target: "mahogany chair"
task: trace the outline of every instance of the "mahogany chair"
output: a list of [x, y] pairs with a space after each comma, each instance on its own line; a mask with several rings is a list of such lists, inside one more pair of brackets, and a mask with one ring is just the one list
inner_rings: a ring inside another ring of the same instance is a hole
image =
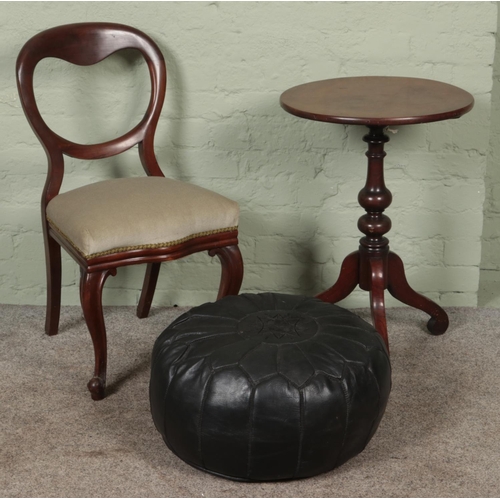
[[[58, 331], [61, 295], [61, 246], [67, 251], [81, 267], [80, 297], [85, 319], [92, 338], [95, 355], [95, 372], [88, 385], [92, 398], [98, 400], [105, 397], [107, 357], [106, 333], [102, 305], [102, 288], [108, 276], [115, 275], [117, 267], [148, 263], [137, 312], [139, 318], [148, 316], [162, 262], [177, 259], [196, 252], [207, 251], [212, 256], [218, 255], [222, 266], [222, 274], [217, 298], [238, 294], [243, 276], [243, 263], [238, 244], [238, 229], [239, 208], [237, 203], [211, 191], [165, 177], [156, 160], [153, 141], [166, 91], [166, 69], [164, 59], [158, 47], [147, 35], [132, 27], [109, 23], [80, 23], [56, 27], [37, 34], [24, 45], [18, 57], [16, 71], [19, 94], [26, 117], [45, 150], [48, 158], [48, 172], [41, 203], [47, 274], [47, 294], [46, 333], [54, 336]], [[53, 132], [43, 120], [36, 103], [33, 86], [33, 76], [36, 65], [44, 58], [53, 57], [81, 66], [93, 65], [121, 49], [137, 49], [145, 59], [151, 80], [151, 96], [144, 117], [132, 130], [113, 140], [91, 145], [74, 143]], [[65, 156], [88, 160], [107, 158], [125, 151], [138, 144], [139, 159], [148, 177], [114, 179], [99, 182], [59, 194], [63, 178]]]

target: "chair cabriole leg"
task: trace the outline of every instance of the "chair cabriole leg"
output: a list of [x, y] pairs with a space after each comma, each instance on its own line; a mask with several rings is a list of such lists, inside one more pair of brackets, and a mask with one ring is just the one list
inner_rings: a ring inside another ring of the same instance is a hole
[[222, 266], [220, 286], [218, 293], [217, 300], [229, 295], [238, 295], [243, 278], [243, 260], [238, 245], [233, 245], [229, 246], [213, 249], [208, 252], [210, 256], [218, 256]]
[[95, 357], [95, 365], [94, 376], [87, 385], [93, 400], [102, 400], [105, 396], [107, 357], [107, 351], [106, 332], [102, 304], [102, 290], [106, 280], [109, 275], [116, 275], [116, 269], [110, 269], [91, 273], [83, 272], [81, 286], [81, 300], [84, 316], [93, 342]]

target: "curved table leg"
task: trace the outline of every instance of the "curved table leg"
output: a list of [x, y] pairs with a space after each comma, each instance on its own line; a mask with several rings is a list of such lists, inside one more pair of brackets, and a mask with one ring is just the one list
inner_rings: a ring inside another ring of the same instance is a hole
[[389, 252], [388, 261], [388, 290], [395, 298], [408, 305], [424, 311], [432, 317], [428, 322], [427, 327], [430, 333], [434, 335], [439, 335], [445, 333], [449, 324], [449, 320], [447, 314], [442, 308], [432, 301], [424, 296], [416, 292], [411, 288], [406, 279], [403, 263], [400, 257], [393, 252]]
[[359, 250], [351, 253], [343, 260], [339, 276], [335, 284], [327, 290], [317, 295], [316, 298], [333, 304], [340, 301], [349, 295], [359, 283]]
[[384, 261], [379, 259], [372, 259], [370, 262], [371, 280], [370, 297], [370, 303], [373, 325], [381, 336], [388, 350], [389, 348], [387, 326], [385, 309], [384, 292], [385, 288], [384, 271]]

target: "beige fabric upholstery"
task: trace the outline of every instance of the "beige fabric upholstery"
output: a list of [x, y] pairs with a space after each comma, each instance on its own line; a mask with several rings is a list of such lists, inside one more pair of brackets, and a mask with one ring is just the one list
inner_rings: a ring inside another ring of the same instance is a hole
[[47, 207], [47, 217], [51, 226], [65, 238], [85, 257], [89, 258], [135, 248], [152, 248], [173, 245], [197, 236], [235, 229], [238, 224], [239, 208], [237, 203], [209, 190], [175, 180], [158, 177], [139, 177], [108, 180], [88, 185], [59, 195], [50, 201]]

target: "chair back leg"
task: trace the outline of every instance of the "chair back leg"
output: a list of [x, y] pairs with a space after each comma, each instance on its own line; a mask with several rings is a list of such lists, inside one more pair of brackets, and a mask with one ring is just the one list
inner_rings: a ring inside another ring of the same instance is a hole
[[93, 342], [95, 357], [95, 363], [94, 376], [89, 382], [87, 386], [91, 394], [92, 399], [97, 400], [105, 398], [107, 358], [107, 346], [106, 331], [103, 313], [102, 302], [102, 290], [106, 280], [109, 275], [116, 275], [116, 268], [92, 273], [82, 272], [80, 291], [81, 291], [81, 302], [85, 320]]
[[59, 325], [61, 300], [61, 246], [45, 231], [44, 237], [45, 243], [46, 268], [47, 280], [47, 298], [46, 317], [45, 330], [46, 334], [52, 336], [57, 334]]
[[137, 318], [146, 318], [149, 314], [159, 274], [161, 263], [148, 263], [146, 271], [143, 286], [139, 302], [137, 308]]
[[213, 249], [208, 252], [210, 256], [218, 255], [222, 267], [221, 278], [217, 300], [218, 300], [228, 295], [238, 295], [243, 279], [243, 260], [238, 245], [229, 246]]

